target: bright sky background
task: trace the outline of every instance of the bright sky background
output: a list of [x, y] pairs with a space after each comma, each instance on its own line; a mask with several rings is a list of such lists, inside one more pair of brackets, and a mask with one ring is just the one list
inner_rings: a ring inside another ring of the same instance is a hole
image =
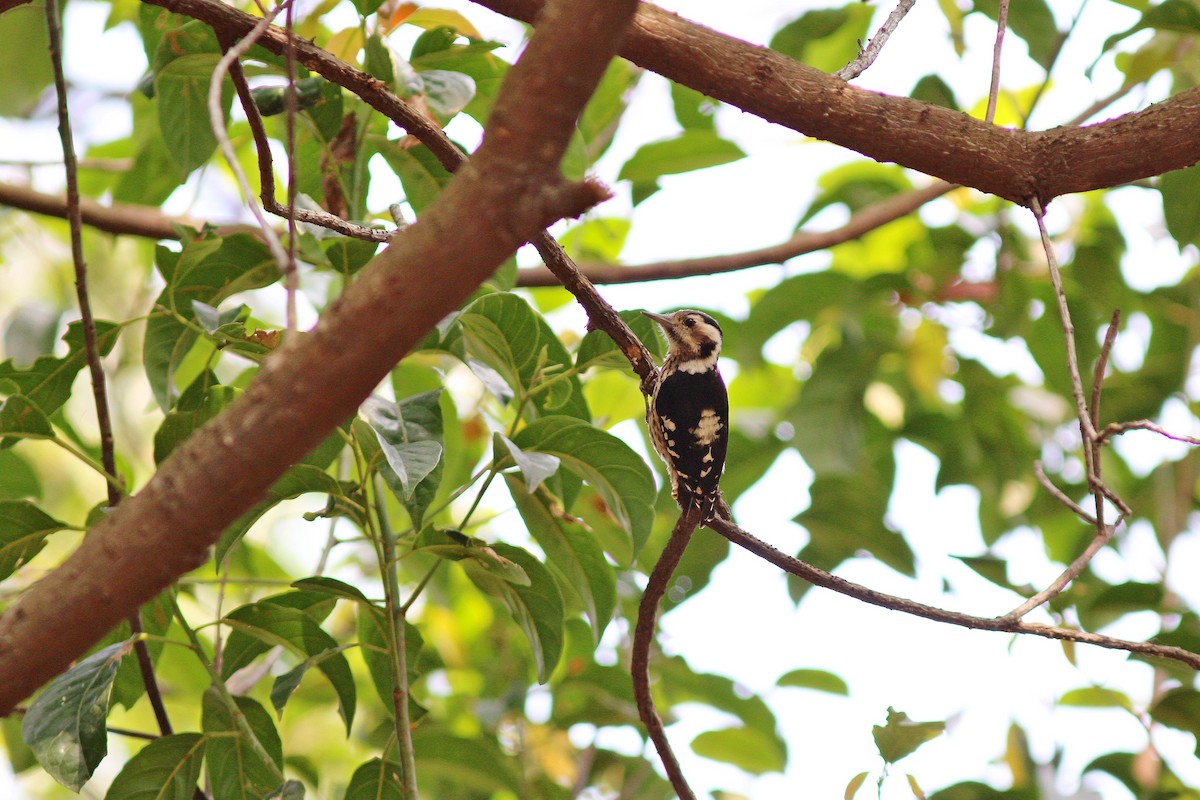
[[[694, 788], [703, 795], [718, 787], [761, 800], [841, 798], [846, 784], [860, 770], [873, 773], [858, 797], [870, 797], [881, 765], [870, 734], [891, 705], [916, 720], [950, 720], [947, 733], [902, 762], [882, 788], [883, 799], [912, 797], [902, 773], [910, 771], [927, 791], [960, 779], [1007, 779], [1001, 758], [1010, 719], [1020, 722], [1042, 762], [1066, 746], [1064, 775], [1073, 775], [1099, 753], [1142, 748], [1144, 733], [1137, 721], [1108, 712], [1053, 707], [1053, 700], [1069, 689], [1091, 685], [1121, 689], [1143, 704], [1152, 685], [1150, 669], [1117, 653], [1079, 646], [1077, 669], [1068, 665], [1055, 641], [969, 631], [874, 608], [823, 590], [811, 590], [797, 612], [776, 569], [736, 549], [702, 593], [661, 620], [665, 647], [686, 657], [694, 670], [724, 673], [768, 700], [790, 745], [788, 774], [751, 779], [739, 771], [691, 755], [688, 744], [697, 733], [728, 723], [709, 709], [688, 707], [668, 732]], [[641, 205], [625, 254], [627, 262], [738, 251], [786, 239], [814, 192], [817, 175], [854, 155], [725, 107], [718, 115], [718, 129], [752, 155], [741, 162], [699, 173], [663, 178], [664, 190]], [[934, 494], [935, 459], [919, 446], [899, 446], [898, 483], [888, 515], [917, 553], [918, 578], [910, 581], [865, 558], [845, 564], [838, 574], [886, 592], [981, 615], [1000, 615], [1020, 601], [986, 582], [950, 556], [982, 553], [974, 491], [959, 486]], [[906, 94], [920, 76], [936, 71], [953, 87], [961, 104], [972, 105], [987, 92], [994, 27], [978, 14], [967, 20], [968, 56], [960, 62], [950, 50], [944, 19], [933, 0], [920, 0], [876, 62], [856, 83], [879, 91]], [[1095, 68], [1096, 94], [1077, 69], [1095, 60], [1095, 43], [1137, 21], [1136, 12], [1098, 0], [1087, 8], [1082, 28], [1069, 44], [1033, 127], [1050, 127], [1070, 118], [1116, 84], [1110, 57]], [[773, 285], [786, 275], [823, 267], [827, 256], [818, 252], [780, 267], [764, 267], [712, 278], [601, 288], [614, 306], [664, 308], [695, 303], [744, 316], [748, 289]], [[140, 45], [128, 29], [99, 33], [108, 6], [75, 0], [68, 6], [68, 70], [83, 82], [127, 92], [146, 69]], [[797, 551], [807, 537], [790, 519], [807, 506], [811, 472], [792, 451], [733, 510], [744, 527], [787, 553]], [[1160, 210], [1150, 194], [1134, 190], [1115, 194], [1140, 288], [1174, 280], [1195, 261], [1162, 241]], [[836, 5], [819, 0], [682, 0], [661, 5], [719, 30], [758, 43], [807, 9]], [[608, 181], [639, 145], [674, 133], [666, 80], [647, 74], [616, 143], [595, 172]], [[1118, 548], [1098, 555], [1096, 569], [1111, 579], [1158, 580], [1162, 557], [1148, 532], [1134, 530]], [[965, 313], [951, 343], [1001, 370], [1039, 375], [1025, 350], [982, 336]], [[1004, 540], [1013, 581], [1045, 585], [1057, 574], [1032, 531]], [[58, 157], [52, 124], [0, 128], [8, 159]], [[799, 667], [829, 669], [849, 681], [850, 698], [773, 687], [780, 674]], [[1154, 741], [1178, 775], [1200, 786], [1192, 736], [1156, 728]], [[1042, 80], [1019, 38], [1007, 39], [1001, 85], [1022, 89]], [[102, 141], [127, 131], [127, 118], [76, 108], [76, 135], [83, 141]], [[521, 28], [464, 1], [436, 4], [462, 9], [488, 36], [518, 42]], [[1058, 785], [1062, 798], [1126, 798], [1126, 791], [1106, 776], [1090, 776], [1083, 785]], [[1131, 619], [1105, 632], [1137, 639], [1155, 632], [1154, 619]], [[1200, 540], [1194, 532], [1180, 538], [1172, 563], [1200, 561]], [[384, 204], [401, 193], [395, 179], [378, 171], [372, 191]], [[172, 199], [167, 210], [203, 213], [194, 190], [184, 189]], [[633, 729], [615, 732], [600, 741], [627, 751], [641, 743]], [[627, 191], [618, 185], [618, 198], [594, 213], [619, 217], [630, 209]], [[1061, 29], [1077, 13], [1077, 2], [1051, 0]], [[770, 345], [780, 353], [795, 351], [801, 332], [782, 332]], [[582, 330], [583, 315], [571, 309], [554, 316], [557, 325]], [[1133, 443], [1153, 454], [1180, 455], [1146, 435]], [[811, 223], [814, 228], [837, 226], [845, 214], [829, 209]], [[0, 761], [0, 796], [17, 796], [4, 761]], [[929, 220], [949, 218], [947, 200], [922, 210]], [[477, 135], [467, 120], [451, 131], [469, 146]], [[1051, 205], [1050, 224], [1061, 223], [1069, 197]], [[1133, 95], [1105, 116], [1140, 107], [1145, 98]], [[1194, 420], [1181, 414], [1176, 431], [1196, 433]], [[985, 261], [971, 266], [986, 275], [992, 266]], [[891, 8], [880, 6], [872, 31]], [[58, 180], [47, 173], [46, 189]]]

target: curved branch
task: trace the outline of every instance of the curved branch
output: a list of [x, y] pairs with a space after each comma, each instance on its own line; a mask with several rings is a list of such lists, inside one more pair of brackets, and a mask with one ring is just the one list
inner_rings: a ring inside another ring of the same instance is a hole
[[94, 527], [69, 559], [23, 594], [0, 618], [0, 716], [69, 663], [132, 610], [208, 558], [208, 549], [226, 526], [265, 493], [274, 481], [351, 414], [394, 365], [524, 242], [561, 216], [578, 214], [604, 196], [596, 184], [565, 184], [556, 168], [574, 130], [575, 118], [597, 84], [634, 9], [634, 0], [561, 0], [503, 81], [478, 156], [455, 177], [417, 223], [405, 229], [323, 313], [317, 326], [304, 336], [290, 336], [267, 359], [247, 390], [218, 416], [177, 448], [142, 489]]
[[808, 582], [869, 604], [939, 622], [980, 630], [1035, 635], [1053, 639], [1081, 642], [1105, 648], [1119, 650], [1177, 661], [1200, 671], [1200, 655], [1182, 648], [1120, 639], [1090, 632], [1056, 626], [1024, 622], [1007, 616], [995, 618], [980, 617], [947, 610], [877, 591], [834, 575], [793, 557], [787, 555], [742, 529], [729, 520], [718, 518], [705, 524], [730, 541], [785, 571]]
[[[891, 162], [1027, 206], [1034, 197], [1044, 206], [1056, 196], [1119, 185], [1200, 162], [1200, 138], [1192, 134], [1200, 125], [1200, 88], [1193, 88], [1146, 109], [1083, 128], [1062, 127], [1040, 132], [999, 128], [954, 110], [861, 89], [774, 51], [727, 36], [643, 2], [619, 52], [634, 63], [764, 119], [856, 151], [878, 161]], [[524, 22], [534, 22], [545, 0], [475, 0], [481, 5]]]
[[[801, 231], [779, 244], [733, 254], [655, 262], [632, 266], [625, 266], [600, 262], [583, 262], [577, 266], [591, 282], [599, 284], [618, 284], [716, 274], [771, 264], [781, 264], [794, 257], [824, 249], [852, 240], [909, 214], [957, 187], [939, 181], [927, 187], [895, 195], [858, 211], [842, 226], [833, 230], [813, 232]], [[524, 287], [558, 286], [561, 279], [546, 268], [525, 268], [518, 272], [518, 285]]]
[[690, 508], [682, 511], [669, 539], [652, 571], [640, 602], [632, 647], [630, 668], [636, 705], [643, 723], [663, 763], [666, 773], [679, 800], [695, 800], [695, 796], [687, 783], [680, 766], [671, 748], [662, 722], [655, 708], [651, 693], [648, 669], [650, 648], [654, 638], [659, 604], [699, 522], [699, 508]]

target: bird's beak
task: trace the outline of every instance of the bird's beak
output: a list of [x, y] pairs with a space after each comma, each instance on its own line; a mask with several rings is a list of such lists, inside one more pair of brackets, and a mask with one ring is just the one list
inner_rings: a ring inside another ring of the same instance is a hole
[[665, 329], [668, 329], [674, 324], [671, 318], [667, 316], [643, 310], [641, 313], [661, 326]]

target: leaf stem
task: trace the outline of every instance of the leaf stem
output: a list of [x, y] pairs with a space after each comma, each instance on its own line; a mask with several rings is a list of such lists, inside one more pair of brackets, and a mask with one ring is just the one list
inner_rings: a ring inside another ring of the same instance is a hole
[[281, 786], [284, 782], [284, 774], [259, 740], [210, 659], [205, 654], [204, 648], [195, 631], [187, 621], [175, 597], [172, 597], [173, 613], [191, 644], [191, 648], [209, 675], [211, 683], [233, 720], [238, 732], [246, 744], [270, 772], [272, 781]]
[[397, 538], [390, 525], [379, 476], [377, 472], [373, 477], [374, 505], [378, 522], [380, 567], [384, 587], [393, 685], [392, 693], [395, 729], [402, 770], [402, 789], [405, 800], [418, 800], [419, 796], [415, 771], [415, 760], [412, 742], [408, 695], [408, 672], [406, 648], [406, 612], [409, 604], [399, 604], [399, 582], [396, 549]]

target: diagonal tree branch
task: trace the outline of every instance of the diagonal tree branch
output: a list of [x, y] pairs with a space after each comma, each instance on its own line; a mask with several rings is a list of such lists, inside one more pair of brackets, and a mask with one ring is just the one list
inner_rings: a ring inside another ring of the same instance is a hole
[[[37, 583], [0, 616], [0, 716], [79, 655], [125, 615], [187, 571], [203, 563], [220, 532], [337, 424], [349, 416], [399, 359], [523, 243], [560, 216], [578, 214], [605, 196], [595, 183], [565, 184], [556, 169], [574, 129], [575, 119], [602, 74], [634, 8], [633, 0], [564, 0], [550, 5], [545, 21], [503, 83], [476, 159], [464, 167], [417, 223], [404, 230], [326, 311], [312, 332], [290, 337], [267, 359], [253, 382], [226, 410], [178, 448], [140, 492], [117, 507], [61, 566]], [[299, 60], [307, 44], [297, 41]]]
[[876, 606], [940, 622], [973, 629], [1018, 634], [1030, 634], [1059, 640], [1080, 642], [1106, 648], [1177, 661], [1200, 671], [1200, 654], [1177, 647], [1127, 640], [1070, 628], [1026, 622], [1008, 616], [990, 618], [975, 616], [947, 610], [877, 591], [834, 575], [784, 553], [742, 529], [729, 520], [719, 518], [705, 524], [732, 543], [744, 548], [783, 570], [812, 584]]
[[699, 522], [699, 508], [689, 508], [682, 512], [669, 538], [652, 571], [640, 602], [632, 647], [630, 668], [636, 705], [645, 728], [662, 761], [669, 780], [679, 800], [695, 800], [695, 796], [688, 784], [667, 737], [662, 721], [657, 712], [652, 697], [648, 670], [650, 649], [654, 639], [659, 604]]

